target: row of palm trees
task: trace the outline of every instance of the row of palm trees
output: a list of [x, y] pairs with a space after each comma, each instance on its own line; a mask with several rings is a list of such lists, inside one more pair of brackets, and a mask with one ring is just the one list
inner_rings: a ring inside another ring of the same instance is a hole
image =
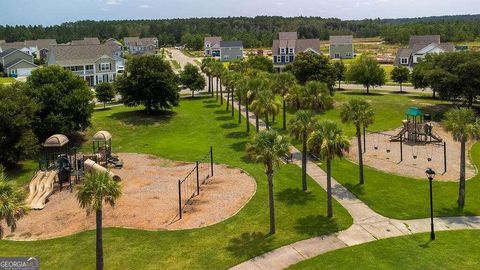
[[[314, 81], [309, 82], [304, 86], [297, 84], [294, 75], [288, 72], [274, 74], [252, 69], [244, 69], [241, 71], [225, 69], [223, 63], [209, 59], [204, 59], [201, 65], [201, 70], [206, 74], [208, 82], [208, 92], [213, 96], [220, 100], [220, 104], [223, 105], [224, 85], [226, 93], [227, 111], [232, 107], [232, 117], [234, 114], [233, 106], [235, 97], [238, 102], [238, 111], [241, 112], [241, 106], [244, 105], [248, 120], [250, 111], [254, 113], [256, 120], [256, 130], [259, 131], [259, 118], [262, 117], [268, 130], [281, 110], [283, 110], [283, 130], [287, 128], [286, 114], [288, 105], [297, 109], [310, 109], [318, 111], [325, 111], [333, 107], [333, 94], [325, 83]], [[246, 126], [247, 132], [251, 131], [247, 121]], [[239, 114], [238, 120], [241, 124], [241, 117]]]

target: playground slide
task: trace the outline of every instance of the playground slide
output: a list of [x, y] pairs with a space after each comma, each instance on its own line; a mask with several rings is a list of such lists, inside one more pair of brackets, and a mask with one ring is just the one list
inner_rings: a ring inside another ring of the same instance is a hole
[[31, 203], [31, 208], [34, 209], [43, 209], [45, 206], [46, 199], [53, 193], [54, 187], [54, 183], [58, 173], [58, 171], [48, 171], [45, 177], [43, 177], [39, 184], [36, 196], [34, 198]]
[[116, 181], [121, 181], [121, 180], [120, 176], [117, 175], [110, 171], [109, 171], [104, 167], [96, 163], [92, 160], [91, 159], [87, 159], [84, 163], [84, 167], [85, 171], [91, 172], [94, 171], [100, 172], [104, 172], [108, 173], [111, 178]]
[[38, 171], [32, 179], [29, 185], [29, 195], [27, 199], [26, 200], [27, 205], [30, 205], [32, 201], [37, 193], [39, 186], [40, 181], [42, 180], [46, 173], [45, 171]]
[[399, 133], [395, 135], [390, 138], [390, 141], [396, 141], [401, 139], [407, 131], [407, 129], [405, 126]]

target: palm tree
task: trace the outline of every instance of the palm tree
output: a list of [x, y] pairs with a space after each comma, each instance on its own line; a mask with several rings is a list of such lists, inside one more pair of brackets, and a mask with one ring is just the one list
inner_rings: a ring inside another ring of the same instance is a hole
[[104, 202], [109, 204], [113, 207], [121, 195], [122, 193], [121, 185], [110, 177], [108, 173], [90, 173], [85, 176], [85, 180], [78, 188], [77, 199], [82, 208], [86, 209], [88, 215], [93, 209], [96, 213], [96, 270], [103, 270], [103, 247], [102, 224], [102, 206]]
[[212, 59], [210, 58], [204, 58], [202, 61], [200, 66], [202, 71], [208, 78], [208, 93], [211, 93], [212, 89], [212, 80], [211, 65]]
[[267, 76], [261, 73], [260, 73], [251, 77], [251, 78], [248, 83], [248, 86], [249, 90], [247, 96], [247, 97], [250, 102], [250, 106], [255, 115], [256, 121], [256, 131], [259, 132], [259, 114], [261, 114], [265, 111], [263, 106], [261, 102], [257, 102], [256, 106], [252, 104], [257, 100], [258, 100], [258, 94], [262, 91], [266, 91], [270, 89], [269, 87], [269, 83], [268, 78]]
[[[231, 112], [231, 116], [234, 117], [234, 97], [236, 90], [236, 89], [239, 85], [242, 78], [242, 76], [240, 73], [233, 71], [233, 73], [231, 73], [231, 90], [230, 88], [231, 94], [231, 108], [232, 108]], [[239, 124], [241, 120], [240, 105], [240, 98], [238, 108], [239, 108], [238, 112], [239, 116]]]
[[[240, 112], [241, 111], [241, 105], [243, 101], [245, 104], [246, 115], [246, 119], [247, 133], [249, 132], [249, 116], [248, 103], [249, 105], [248, 96], [248, 78], [246, 77], [240, 77], [237, 83], [236, 84], [236, 95], [238, 99], [238, 111]], [[239, 117], [238, 122], [240, 125], [241, 121], [241, 113], [240, 113], [239, 113]]]
[[[221, 84], [220, 79], [224, 68], [222, 63], [217, 61], [213, 61], [211, 65], [211, 68], [212, 76], [216, 78], [216, 97], [217, 101], [219, 97], [219, 85], [221, 86]], [[223, 97], [221, 97], [221, 102], [223, 105]], [[221, 89], [221, 87], [220, 86], [220, 91]]]
[[301, 106], [301, 100], [303, 95], [304, 87], [298, 84], [294, 84], [288, 91], [285, 96], [285, 101], [289, 104], [294, 104], [296, 110], [299, 110]]
[[295, 77], [292, 73], [288, 72], [283, 72], [281, 73], [277, 73], [273, 78], [273, 86], [272, 86], [274, 93], [278, 94], [282, 96], [283, 114], [283, 129], [286, 130], [286, 97], [291, 88], [295, 85], [296, 81], [295, 82]]
[[276, 99], [275, 95], [269, 88], [264, 88], [257, 92], [254, 100], [252, 101], [251, 106], [252, 110], [258, 115], [264, 115], [265, 117], [266, 128], [269, 129], [270, 124], [269, 123], [269, 115], [274, 115], [278, 114], [281, 105], [279, 101]]
[[447, 131], [451, 132], [453, 136], [454, 140], [460, 142], [461, 146], [460, 169], [459, 194], [457, 202], [460, 207], [463, 207], [465, 203], [465, 175], [466, 143], [471, 139], [478, 139], [480, 135], [480, 120], [476, 116], [475, 112], [469, 108], [454, 108], [445, 113], [445, 120], [443, 121], [443, 125]]
[[367, 101], [359, 99], [351, 99], [342, 106], [340, 114], [343, 123], [351, 123], [355, 124], [358, 149], [359, 169], [359, 180], [360, 184], [364, 184], [363, 159], [362, 147], [361, 134], [361, 127], [366, 128], [373, 123], [374, 119], [374, 112], [371, 106]]
[[302, 97], [302, 102], [304, 106], [309, 108], [313, 110], [324, 111], [333, 108], [333, 99], [330, 93], [328, 86], [324, 83], [316, 81], [309, 81], [305, 86]]
[[302, 190], [305, 191], [307, 190], [306, 172], [307, 164], [307, 143], [308, 137], [315, 128], [318, 123], [316, 118], [311, 111], [301, 110], [296, 112], [295, 116], [291, 119], [289, 124], [290, 134], [297, 139], [301, 138], [303, 146], [302, 151]]
[[270, 234], [274, 234], [276, 230], [275, 227], [274, 199], [273, 192], [273, 172], [274, 166], [278, 167], [280, 158], [288, 153], [289, 143], [287, 139], [279, 134], [274, 130], [264, 130], [257, 134], [252, 142], [248, 144], [246, 150], [251, 159], [257, 162], [262, 162], [266, 169], [266, 173], [268, 181], [269, 200], [270, 216]]
[[29, 208], [25, 203], [25, 194], [22, 190], [17, 190], [11, 183], [7, 181], [3, 168], [0, 164], [0, 238], [1, 240], [5, 232], [5, 230], [2, 225], [5, 224], [10, 228], [11, 232], [14, 232], [17, 226], [17, 221], [21, 218], [27, 213]]
[[311, 152], [317, 154], [326, 160], [327, 172], [327, 214], [329, 218], [333, 217], [332, 200], [331, 173], [331, 162], [334, 157], [343, 157], [344, 153], [349, 150], [349, 146], [350, 144], [348, 138], [344, 135], [343, 131], [336, 122], [329, 120], [325, 120], [320, 122], [319, 123], [317, 129], [313, 131], [308, 140], [308, 147]]
[[[230, 101], [230, 90], [232, 90], [232, 99], [233, 97], [233, 87], [234, 89], [233, 83], [234, 85], [233, 76], [233, 71], [227, 70], [229, 69], [225, 69], [223, 72], [222, 76], [223, 80], [223, 83], [227, 92], [226, 105], [226, 111], [230, 110], [229, 109]], [[232, 109], [233, 111], [233, 106]]]

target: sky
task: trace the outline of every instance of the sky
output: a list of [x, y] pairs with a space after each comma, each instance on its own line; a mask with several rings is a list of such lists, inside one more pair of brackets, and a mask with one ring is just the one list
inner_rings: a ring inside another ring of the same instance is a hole
[[196, 17], [214, 17], [272, 15], [281, 16], [317, 16], [329, 18], [333, 17], [344, 19], [419, 17], [445, 15], [474, 14], [480, 14], [480, 0], [474, 0], [234, 0], [111, 0], [0, 0], [0, 25], [27, 25], [32, 24], [51, 25], [87, 19], [98, 20], [137, 19], [185, 18]]

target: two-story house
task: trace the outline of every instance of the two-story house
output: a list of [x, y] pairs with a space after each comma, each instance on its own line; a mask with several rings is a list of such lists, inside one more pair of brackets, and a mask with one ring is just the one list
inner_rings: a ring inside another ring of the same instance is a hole
[[100, 40], [96, 37], [84, 37], [83, 39], [79, 40], [72, 40], [70, 43], [70, 45], [98, 45], [100, 44]]
[[227, 61], [242, 60], [243, 58], [243, 42], [241, 41], [220, 41], [220, 60], [223, 61]]
[[135, 37], [125, 37], [124, 39], [124, 43], [125, 47], [129, 53], [133, 54], [137, 54], [154, 53], [159, 47], [159, 42], [157, 38], [153, 37], [147, 37], [143, 38]]
[[3, 72], [9, 77], [28, 77], [34, 69], [38, 68], [38, 66], [34, 64], [34, 57], [29, 54], [14, 48], [10, 48], [0, 53], [0, 62], [3, 67]]
[[31, 55], [39, 59], [46, 59], [46, 56], [50, 47], [57, 44], [55, 39], [40, 39], [36, 40], [27, 40], [19, 42], [4, 42], [0, 43], [0, 52], [10, 49], [17, 49], [21, 51]]
[[59, 45], [52, 47], [47, 58], [47, 65], [57, 65], [61, 66], [65, 69], [69, 70], [85, 79], [90, 87], [102, 82], [113, 82], [116, 78], [117, 73], [116, 62], [112, 55], [111, 47], [102, 43], [101, 45]]
[[397, 52], [396, 58], [394, 64], [396, 66], [407, 66], [413, 68], [425, 55], [429, 53], [455, 52], [455, 45], [452, 43], [441, 43], [440, 36], [438, 35], [428, 35], [426, 36], [411, 36], [410, 39], [408, 48], [400, 48]]
[[320, 49], [320, 39], [298, 39], [297, 32], [279, 32], [279, 39], [273, 41], [272, 48], [273, 63], [275, 68], [279, 71], [283, 70], [285, 66], [295, 61], [295, 57], [298, 53], [305, 52], [309, 51], [317, 54], [321, 54]]
[[331, 59], [351, 59], [354, 57], [354, 53], [353, 36], [351, 35], [345, 35], [341, 36], [330, 36], [329, 41], [329, 55]]
[[204, 53], [205, 57], [220, 57], [220, 42], [222, 41], [222, 37], [205, 37], [204, 40]]

